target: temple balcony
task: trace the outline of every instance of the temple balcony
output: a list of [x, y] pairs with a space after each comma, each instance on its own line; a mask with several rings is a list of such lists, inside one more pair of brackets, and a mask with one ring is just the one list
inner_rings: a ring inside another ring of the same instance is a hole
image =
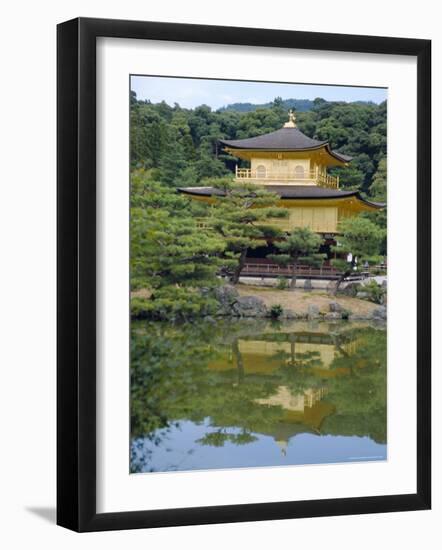
[[268, 184], [307, 185], [315, 185], [326, 188], [339, 189], [339, 177], [335, 177], [325, 173], [321, 172], [317, 169], [315, 170], [293, 171], [285, 170], [287, 171], [255, 170], [248, 168], [240, 168], [236, 167], [235, 174], [236, 181], [245, 181], [258, 184]]

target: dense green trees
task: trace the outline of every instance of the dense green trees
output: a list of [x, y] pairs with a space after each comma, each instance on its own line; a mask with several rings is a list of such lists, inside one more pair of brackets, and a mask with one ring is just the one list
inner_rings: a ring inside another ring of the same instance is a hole
[[144, 179], [136, 170], [132, 176], [131, 233], [131, 290], [143, 289], [150, 295], [132, 299], [132, 310], [134, 314], [141, 313], [156, 318], [167, 318], [171, 319], [203, 314], [209, 311], [214, 304], [210, 298], [201, 293], [201, 288], [210, 288], [217, 284], [216, 275], [222, 264], [221, 254], [225, 248], [225, 242], [213, 233], [207, 233], [203, 239], [192, 214], [197, 214], [197, 206], [168, 188]]
[[309, 136], [321, 140], [329, 140], [334, 149], [353, 157], [350, 167], [333, 169], [332, 173], [339, 174], [342, 187], [360, 190], [369, 196], [380, 199], [386, 168], [386, 102], [379, 104], [358, 102], [352, 103], [326, 101], [319, 98], [313, 101], [301, 100], [284, 100], [277, 98], [267, 105], [246, 107], [233, 105], [215, 112], [205, 104], [193, 109], [185, 109], [176, 104], [172, 107], [164, 103], [153, 104], [148, 101], [138, 101], [132, 92], [131, 101], [131, 167], [142, 167], [152, 170], [152, 178], [174, 187], [182, 185], [195, 185], [208, 177], [222, 177], [233, 170], [236, 163], [243, 164], [220, 149], [218, 139], [241, 139], [259, 135], [279, 129], [287, 119], [287, 109], [294, 106], [297, 110], [297, 123], [300, 130]]

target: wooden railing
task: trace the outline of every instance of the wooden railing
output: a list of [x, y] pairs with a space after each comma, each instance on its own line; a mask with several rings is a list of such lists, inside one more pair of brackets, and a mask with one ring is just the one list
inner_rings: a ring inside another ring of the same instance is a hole
[[[253, 262], [246, 263], [241, 273], [241, 276], [276, 277], [280, 276], [285, 277], [289, 277], [293, 276], [293, 270], [292, 266], [279, 266], [278, 264]], [[296, 269], [296, 276], [300, 278], [317, 279], [338, 279], [343, 273], [330, 265], [324, 265], [320, 267], [313, 267], [306, 265], [298, 265]], [[371, 270], [369, 267], [367, 270], [355, 272], [348, 276], [345, 280], [359, 280], [367, 278], [371, 275]]]
[[[268, 263], [260, 263], [255, 262], [251, 263], [246, 263], [242, 271], [243, 276], [249, 275], [272, 276], [293, 276], [293, 270], [292, 266], [279, 266], [278, 264]], [[327, 265], [317, 268], [306, 265], [298, 265], [296, 269], [296, 275], [302, 277], [302, 276], [315, 277], [324, 277], [337, 278], [340, 273], [337, 269], [332, 266]]]
[[237, 181], [254, 181], [277, 182], [305, 184], [315, 184], [322, 187], [333, 188], [339, 188], [339, 177], [335, 177], [325, 173], [320, 172], [318, 169], [314, 170], [307, 170], [303, 172], [295, 172], [294, 170], [278, 171], [264, 170], [266, 171], [254, 170], [250, 168], [240, 168], [236, 167], [235, 176]]

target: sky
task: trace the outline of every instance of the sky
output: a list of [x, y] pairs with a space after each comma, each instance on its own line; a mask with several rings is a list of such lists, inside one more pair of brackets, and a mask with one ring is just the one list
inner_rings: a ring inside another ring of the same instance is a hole
[[286, 84], [259, 82], [215, 80], [163, 77], [137, 76], [131, 76], [131, 90], [135, 91], [138, 99], [149, 100], [154, 103], [165, 101], [172, 106], [175, 102], [185, 108], [192, 108], [204, 104], [208, 105], [214, 110], [232, 103], [243, 102], [248, 102], [256, 104], [266, 103], [279, 96], [285, 99], [314, 99], [318, 97], [331, 101], [371, 101], [377, 104], [387, 99], [387, 89], [343, 86], [300, 84]]

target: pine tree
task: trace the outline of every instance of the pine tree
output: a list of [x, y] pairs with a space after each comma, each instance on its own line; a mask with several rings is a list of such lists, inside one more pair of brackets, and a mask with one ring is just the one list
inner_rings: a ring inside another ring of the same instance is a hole
[[377, 170], [373, 177], [372, 183], [370, 189], [370, 195], [375, 201], [385, 202], [387, 197], [387, 161], [384, 156], [379, 162]]
[[192, 215], [192, 210], [187, 199], [158, 184], [135, 181], [131, 212], [131, 282], [132, 290], [143, 288], [149, 298], [133, 299], [133, 312], [157, 318], [179, 318], [205, 314], [215, 304], [208, 294], [201, 292], [201, 288], [209, 288], [218, 284], [217, 274], [221, 264], [220, 256], [225, 248], [225, 243], [219, 236], [211, 232], [205, 233], [196, 223]]
[[296, 287], [297, 274], [296, 274], [298, 262], [300, 261], [305, 264], [313, 266], [317, 266], [321, 265], [326, 255], [318, 253], [322, 240], [320, 236], [315, 233], [308, 227], [296, 227], [284, 240], [275, 243], [276, 247], [283, 253], [267, 256], [278, 264], [286, 266], [292, 265], [292, 276], [290, 286], [292, 289]]
[[337, 239], [337, 243], [332, 250], [342, 255], [352, 254], [352, 258], [350, 262], [340, 258], [333, 260], [333, 265], [341, 270], [341, 275], [337, 282], [334, 292], [338, 291], [340, 286], [345, 279], [347, 277], [366, 261], [370, 263], [379, 260], [380, 248], [386, 232], [367, 218], [361, 217], [356, 217], [352, 218], [344, 218], [339, 224], [339, 228], [340, 234]]
[[248, 250], [267, 245], [268, 240], [281, 237], [282, 233], [278, 228], [271, 225], [272, 219], [287, 217], [287, 210], [276, 206], [279, 196], [257, 185], [246, 183], [236, 184], [229, 178], [204, 181], [205, 185], [213, 185], [219, 192], [211, 211], [210, 224], [216, 233], [222, 237], [226, 244], [226, 258], [236, 260], [236, 266], [231, 270], [231, 261], [225, 270], [230, 274], [232, 283], [235, 284], [239, 282], [241, 272], [244, 267]]
[[170, 150], [163, 154], [159, 167], [160, 173], [160, 182], [172, 187], [177, 187], [180, 183], [180, 177], [185, 168], [185, 163], [182, 149], [179, 143], [177, 143], [168, 149]]

